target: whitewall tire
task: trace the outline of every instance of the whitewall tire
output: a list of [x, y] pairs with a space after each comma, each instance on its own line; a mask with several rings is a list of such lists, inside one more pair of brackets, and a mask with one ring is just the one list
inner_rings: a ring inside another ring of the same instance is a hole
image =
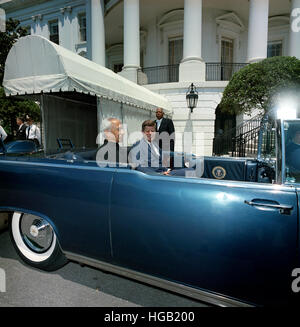
[[15, 248], [22, 260], [33, 267], [49, 271], [55, 270], [63, 266], [67, 261], [60, 248], [57, 238], [53, 229], [49, 222], [42, 218], [34, 215], [16, 212], [15, 212], [12, 217], [10, 225], [10, 231], [12, 240]]

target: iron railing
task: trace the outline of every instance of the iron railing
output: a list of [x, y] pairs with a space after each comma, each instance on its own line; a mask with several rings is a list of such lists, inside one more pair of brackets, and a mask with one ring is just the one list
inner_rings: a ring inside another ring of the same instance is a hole
[[177, 65], [170, 65], [151, 67], [141, 68], [141, 70], [147, 77], [147, 83], [150, 84], [169, 83], [174, 82], [178, 82], [179, 80], [179, 64], [175, 64]]
[[206, 81], [229, 81], [233, 75], [235, 73], [247, 65], [246, 63], [206, 63]]
[[254, 157], [257, 155], [258, 141], [258, 136], [261, 124], [262, 119], [262, 115], [257, 115], [251, 119], [226, 132], [225, 134], [216, 136], [213, 141], [213, 155], [228, 155], [234, 157]]
[[[169, 65], [141, 68], [140, 71], [147, 75], [147, 84], [155, 84], [164, 83], [179, 82], [179, 63], [174, 65]], [[206, 63], [206, 81], [215, 81], [230, 80], [233, 74], [238, 71], [242, 68], [248, 64], [245, 63]]]

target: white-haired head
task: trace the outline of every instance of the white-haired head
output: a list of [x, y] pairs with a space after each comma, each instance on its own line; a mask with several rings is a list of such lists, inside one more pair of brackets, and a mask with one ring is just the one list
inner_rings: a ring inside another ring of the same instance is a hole
[[106, 118], [102, 121], [101, 126], [101, 132], [110, 131], [112, 127], [112, 122], [114, 118]]
[[122, 124], [120, 120], [116, 118], [107, 118], [103, 120], [101, 126], [101, 131], [104, 135], [107, 140], [111, 142], [114, 142], [119, 143], [122, 139], [123, 133]]

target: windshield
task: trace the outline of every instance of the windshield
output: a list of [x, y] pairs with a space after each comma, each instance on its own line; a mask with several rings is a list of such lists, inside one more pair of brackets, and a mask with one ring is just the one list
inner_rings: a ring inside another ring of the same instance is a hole
[[285, 137], [285, 144], [286, 176], [286, 182], [295, 182], [300, 183], [300, 120], [296, 121], [287, 121], [284, 123]]

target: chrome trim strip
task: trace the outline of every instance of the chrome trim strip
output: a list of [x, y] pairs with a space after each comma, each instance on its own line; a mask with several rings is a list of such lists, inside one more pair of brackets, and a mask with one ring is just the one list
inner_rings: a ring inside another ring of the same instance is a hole
[[161, 181], [163, 176], [167, 182], [172, 182], [185, 183], [210, 185], [226, 187], [233, 188], [260, 189], [272, 190], [277, 191], [282, 191], [295, 192], [293, 185], [287, 184], [279, 184], [263, 183], [244, 181], [225, 180], [221, 180], [206, 178], [188, 178], [181, 176], [174, 176], [152, 175], [146, 174], [142, 172], [134, 170], [120, 169], [117, 168], [116, 173], [121, 174], [138, 174], [146, 179], [158, 180]]
[[164, 289], [173, 292], [198, 300], [215, 305], [223, 307], [252, 307], [252, 305], [220, 295], [197, 289], [181, 284], [179, 284], [156, 277], [114, 265], [83, 256], [68, 252], [64, 252], [64, 253], [68, 259], [74, 261], [78, 262], [98, 268], [105, 271], [120, 275], [127, 278], [132, 279]]

